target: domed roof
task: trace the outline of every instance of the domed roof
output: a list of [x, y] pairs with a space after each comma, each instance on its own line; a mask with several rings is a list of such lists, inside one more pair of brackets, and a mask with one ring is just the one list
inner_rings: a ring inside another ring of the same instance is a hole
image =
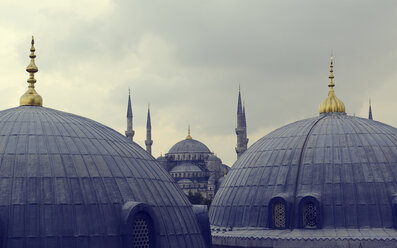
[[202, 171], [200, 167], [194, 164], [190, 163], [181, 163], [172, 168], [170, 172], [172, 173], [181, 172], [200, 172]]
[[193, 183], [190, 179], [184, 178], [185, 179], [178, 180], [178, 182], [176, 183], [181, 184], [193, 184]]
[[171, 148], [168, 153], [170, 154], [181, 153], [211, 153], [208, 147], [199, 141], [198, 141], [194, 139], [186, 139], [177, 143], [173, 146]]
[[[328, 113], [317, 117], [295, 122], [280, 128], [263, 137], [255, 143], [235, 162], [213, 201], [210, 211], [210, 220], [212, 225], [222, 227], [254, 227], [267, 229], [271, 220], [270, 201], [277, 198], [286, 203], [289, 229], [301, 228], [302, 213], [299, 209], [300, 203], [307, 197], [318, 200], [320, 225], [322, 229], [346, 228], [345, 230], [355, 228], [390, 228], [394, 227], [392, 202], [397, 193], [397, 129], [379, 122], [338, 113]], [[312, 238], [313, 232], [288, 232], [284, 229], [283, 238], [293, 237]], [[391, 229], [390, 234], [379, 230], [379, 237], [393, 235], [397, 238], [396, 232]], [[327, 236], [327, 232], [323, 231], [315, 235]], [[368, 235], [362, 232], [345, 235]], [[273, 236], [268, 229], [265, 235]], [[259, 230], [257, 235], [264, 235]]]
[[122, 206], [127, 202], [142, 202], [152, 207], [157, 224], [158, 240], [162, 247], [206, 247], [190, 203], [165, 170], [163, 170], [153, 158], [140, 147], [112, 129], [89, 119], [55, 110], [37, 106], [23, 106], [0, 111], [0, 215], [2, 243], [12, 247], [57, 247], [121, 247], [122, 234], [120, 230], [122, 219]]

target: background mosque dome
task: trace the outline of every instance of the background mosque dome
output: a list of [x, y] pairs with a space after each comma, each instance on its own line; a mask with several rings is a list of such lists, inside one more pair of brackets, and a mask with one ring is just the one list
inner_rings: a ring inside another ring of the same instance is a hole
[[186, 162], [179, 164], [174, 167], [170, 170], [170, 173], [185, 172], [201, 172], [202, 170], [199, 166], [192, 163], [191, 163]]
[[211, 153], [211, 152], [207, 146], [201, 142], [197, 140], [193, 139], [185, 139], [181, 141], [172, 146], [168, 153], [170, 154], [183, 153]]
[[[176, 186], [172, 178], [162, 169], [153, 158], [140, 147], [115, 131], [94, 121], [78, 116], [47, 108], [35, 106], [22, 106], [0, 112], [0, 135], [1, 139], [0, 152], [0, 213], [3, 247], [31, 247], [33, 243], [40, 247], [122, 247], [123, 237], [133, 230], [128, 221], [129, 207], [141, 202], [140, 209], [151, 208], [147, 211], [152, 217], [155, 238], [157, 237], [158, 247], [206, 247], [191, 206], [181, 190]], [[128, 232], [123, 234], [123, 228]]]

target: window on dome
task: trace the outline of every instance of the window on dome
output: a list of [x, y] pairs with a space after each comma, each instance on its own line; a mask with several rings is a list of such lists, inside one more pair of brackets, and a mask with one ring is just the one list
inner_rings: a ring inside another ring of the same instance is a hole
[[278, 201], [273, 204], [273, 226], [276, 228], [286, 228], [286, 210], [284, 202]]
[[135, 219], [134, 217], [133, 228], [132, 247], [135, 248], [149, 248], [153, 247], [153, 233], [151, 221], [150, 216], [145, 213], [141, 212], [141, 213], [136, 214]]
[[306, 228], [317, 228], [318, 226], [318, 210], [316, 205], [314, 202], [308, 201], [310, 202], [306, 202], [303, 207], [303, 227]]

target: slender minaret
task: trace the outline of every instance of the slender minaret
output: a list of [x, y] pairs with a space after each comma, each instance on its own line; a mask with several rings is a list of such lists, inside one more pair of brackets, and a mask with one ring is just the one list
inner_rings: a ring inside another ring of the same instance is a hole
[[151, 147], [153, 143], [153, 140], [151, 138], [151, 126], [150, 109], [150, 105], [148, 105], [147, 123], [146, 138], [145, 143], [146, 147], [146, 151], [151, 154], [152, 154], [152, 150]]
[[371, 101], [370, 99], [369, 102], [369, 115], [368, 119], [373, 120], [372, 112]]
[[244, 151], [247, 150], [247, 145], [248, 141], [247, 136], [246, 119], [245, 114], [245, 106], [243, 107], [241, 103], [241, 95], [240, 86], [239, 89], [238, 99], [237, 114], [237, 127], [235, 130], [237, 137], [237, 145], [235, 149], [237, 154], [237, 158], [239, 158]]
[[127, 138], [131, 139], [131, 141], [133, 141], [133, 137], [135, 133], [135, 131], [133, 129], [133, 117], [131, 104], [130, 89], [129, 90], [128, 102], [127, 113], [127, 129], [125, 133]]

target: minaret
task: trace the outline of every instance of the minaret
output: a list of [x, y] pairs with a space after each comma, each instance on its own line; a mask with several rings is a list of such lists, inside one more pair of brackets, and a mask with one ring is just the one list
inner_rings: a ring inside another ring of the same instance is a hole
[[130, 90], [129, 91], [128, 101], [127, 114], [127, 129], [125, 133], [127, 138], [131, 139], [131, 141], [133, 141], [133, 137], [135, 133], [135, 131], [133, 129], [133, 119], [131, 103]]
[[248, 141], [247, 136], [246, 119], [245, 114], [245, 106], [243, 107], [241, 103], [241, 95], [240, 86], [239, 89], [238, 99], [237, 114], [237, 127], [235, 130], [237, 137], [237, 145], [235, 149], [237, 154], [237, 158], [239, 158], [244, 151], [247, 150], [247, 145]]
[[369, 115], [368, 119], [373, 120], [372, 113], [371, 100], [369, 100]]
[[151, 147], [153, 143], [153, 140], [151, 138], [151, 126], [150, 109], [150, 105], [148, 105], [147, 123], [146, 138], [145, 143], [146, 147], [146, 151], [151, 154], [152, 154], [152, 150]]

